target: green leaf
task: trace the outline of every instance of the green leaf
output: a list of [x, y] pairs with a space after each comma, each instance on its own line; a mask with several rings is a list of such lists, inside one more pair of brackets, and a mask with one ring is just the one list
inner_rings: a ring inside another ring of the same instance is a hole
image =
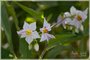
[[79, 50], [80, 54], [80, 58], [88, 58], [89, 57], [88, 54], [88, 49], [87, 51], [88, 46], [87, 48], [88, 37], [84, 37], [84, 38], [80, 40]]
[[11, 56], [13, 57], [8, 56], [11, 54], [12, 56], [12, 54], [9, 50], [2, 48], [1, 49], [2, 53], [1, 51], [1, 58], [4, 59], [11, 59], [15, 57]]
[[81, 38], [85, 36], [88, 37], [88, 34], [84, 35], [80, 34], [75, 34], [77, 35], [70, 33], [63, 33], [59, 35], [54, 36], [57, 38], [49, 40], [49, 44], [48, 45], [49, 47], [53, 45], [54, 45], [63, 44], [61, 45], [71, 43], [81, 39]]
[[23, 5], [17, 2], [13, 2], [16, 4], [26, 12], [28, 13], [33, 17], [37, 19], [41, 19], [39, 20], [42, 21], [41, 14], [42, 13], [39, 13], [34, 10]]
[[7, 10], [9, 11], [9, 13], [13, 18], [15, 25], [18, 31], [20, 28], [18, 27], [19, 23], [18, 25], [18, 19], [17, 19], [15, 11], [13, 5], [11, 5], [7, 2], [5, 2]]
[[28, 43], [24, 40], [26, 39], [21, 39], [20, 40], [19, 39], [20, 43], [19, 47], [20, 46], [19, 48], [21, 56], [20, 58], [26, 59], [30, 59], [35, 58], [35, 54], [33, 50], [34, 49], [29, 50], [28, 45]]
[[[57, 57], [57, 56], [61, 54], [62, 57], [64, 54], [64, 58], [65, 56], [67, 58], [64, 53], [62, 56], [62, 52], [66, 51], [70, 51], [73, 50], [72, 46], [65, 46], [59, 45], [55, 47], [47, 51], [47, 52], [44, 57], [45, 58], [52, 58], [52, 59]], [[67, 56], [68, 56], [68, 55], [67, 54]]]
[[1, 9], [1, 18], [2, 16], [1, 21], [2, 23], [1, 24], [4, 30], [9, 44], [10, 52], [12, 52], [14, 54], [12, 41], [11, 30], [10, 24], [8, 18], [8, 16], [5, 5], [4, 6], [4, 2], [2, 2]]
[[51, 39], [49, 42], [48, 46], [56, 45], [60, 44], [64, 44], [66, 42], [72, 42], [70, 41], [73, 37], [74, 38], [75, 35], [73, 34], [67, 33], [63, 33], [65, 34], [55, 35], [55, 39]]

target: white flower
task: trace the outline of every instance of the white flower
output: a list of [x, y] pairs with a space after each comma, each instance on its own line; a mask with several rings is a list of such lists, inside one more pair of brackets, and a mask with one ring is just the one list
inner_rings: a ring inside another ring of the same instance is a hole
[[29, 45], [33, 40], [33, 39], [40, 38], [40, 37], [37, 31], [35, 31], [36, 29], [36, 22], [29, 24], [25, 22], [24, 21], [23, 29], [17, 32], [20, 36], [21, 34], [21, 38], [24, 38], [24, 36], [26, 41]]
[[[82, 11], [78, 10], [73, 6], [70, 8], [70, 12], [65, 12], [63, 16], [59, 16], [58, 19], [56, 27], [57, 27], [62, 24], [64, 28], [65, 29], [66, 29], [66, 25], [69, 25], [71, 27], [71, 26], [75, 26], [76, 27], [76, 31], [79, 30], [83, 31], [84, 29], [82, 23], [86, 20], [87, 16], [88, 8], [86, 10]], [[69, 28], [71, 29], [73, 28]]]
[[88, 9], [87, 11], [88, 8], [84, 11], [77, 10], [73, 5], [70, 10], [71, 15], [75, 16], [75, 19], [79, 21], [84, 22], [86, 20], [87, 16], [87, 13]]
[[75, 17], [73, 19], [71, 25], [73, 25], [77, 28], [76, 29], [83, 31], [84, 30], [83, 27], [82, 22], [84, 22], [86, 20], [87, 16], [88, 8], [84, 11], [77, 10], [73, 5], [70, 10], [71, 15]]
[[47, 22], [45, 18], [44, 17], [44, 21], [43, 28], [40, 28], [40, 30], [42, 33], [41, 39], [40, 42], [47, 40], [47, 41], [52, 38], [56, 38], [55, 37], [47, 32], [51, 31], [51, 27], [49, 23]]

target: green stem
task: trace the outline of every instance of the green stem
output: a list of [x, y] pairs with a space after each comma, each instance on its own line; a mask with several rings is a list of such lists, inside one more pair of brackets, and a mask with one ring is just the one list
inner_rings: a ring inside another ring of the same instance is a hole
[[46, 52], [51, 49], [55, 47], [57, 45], [53, 45], [55, 46], [48, 47], [45, 49], [44, 49], [39, 58], [40, 59], [42, 59]]

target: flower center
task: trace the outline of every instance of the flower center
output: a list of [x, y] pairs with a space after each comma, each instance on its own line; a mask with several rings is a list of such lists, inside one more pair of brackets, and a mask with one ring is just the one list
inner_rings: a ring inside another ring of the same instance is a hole
[[29, 35], [33, 32], [31, 30], [27, 29], [26, 31], [26, 35]]
[[43, 30], [43, 33], [47, 33], [48, 31], [45, 27]]
[[82, 18], [79, 14], [77, 17], [77, 18], [79, 21], [83, 19]]

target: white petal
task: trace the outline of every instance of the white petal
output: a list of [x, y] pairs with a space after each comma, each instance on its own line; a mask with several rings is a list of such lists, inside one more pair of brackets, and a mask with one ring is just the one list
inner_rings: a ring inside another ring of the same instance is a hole
[[73, 5], [70, 9], [70, 11], [71, 15], [75, 15], [76, 13], [76, 9]]
[[51, 29], [50, 24], [47, 22], [45, 18], [44, 19], [44, 23], [43, 27], [46, 27], [48, 30], [49, 32]]
[[70, 18], [66, 18], [66, 20], [65, 18], [62, 24], [64, 28], [65, 30], [66, 28], [66, 24], [67, 24], [71, 25], [72, 21]]
[[49, 34], [47, 33], [46, 35], [48, 39], [48, 40], [52, 38], [55, 38], [55, 36], [51, 34]]
[[43, 28], [40, 28], [40, 32], [43, 32]]
[[80, 30], [83, 31], [84, 31], [84, 29], [83, 25], [81, 25]]
[[46, 34], [42, 34], [40, 42], [47, 40], [47, 38]]
[[63, 21], [61, 14], [57, 19], [57, 23], [56, 27], [57, 27], [62, 24], [62, 20]]
[[36, 30], [36, 22], [34, 22], [30, 24], [29, 29], [34, 30]]
[[26, 22], [24, 22], [23, 29], [28, 29], [29, 28], [29, 24]]
[[31, 44], [32, 40], [33, 42], [33, 37], [31, 36], [29, 36], [25, 38], [26, 42], [29, 44]]
[[82, 12], [87, 15], [88, 13], [88, 8], [87, 8]]
[[18, 36], [19, 35], [25, 32], [25, 30], [19, 30], [21, 31], [17, 31]]
[[78, 29], [80, 28], [81, 24], [78, 20], [75, 19], [71, 22], [73, 23], [69, 23], [74, 26]]
[[32, 35], [34, 39], [39, 38], [40, 38], [40, 37], [37, 31], [33, 31], [35, 32], [32, 32]]
[[22, 38], [26, 37], [26, 33], [24, 33], [21, 35], [21, 39]]
[[57, 19], [57, 24], [61, 24], [62, 20], [63, 20], [61, 14]]
[[65, 12], [64, 15], [64, 17], [70, 17], [72, 15], [68, 12]]
[[72, 22], [71, 18], [66, 18], [65, 20], [65, 24], [70, 24]]
[[21, 38], [27, 37], [26, 36], [25, 30], [21, 30], [16, 32], [18, 33], [16, 34], [21, 35]]
[[37, 42], [34, 46], [34, 48], [37, 52], [39, 50], [39, 46]]

